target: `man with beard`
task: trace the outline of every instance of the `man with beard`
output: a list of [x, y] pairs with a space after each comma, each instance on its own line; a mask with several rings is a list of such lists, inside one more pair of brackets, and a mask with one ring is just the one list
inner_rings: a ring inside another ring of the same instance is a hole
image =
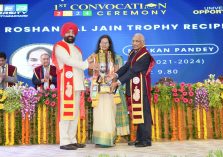
[[121, 67], [118, 71], [110, 76], [110, 79], [117, 78], [118, 80], [117, 82], [113, 82], [111, 86], [113, 90], [119, 85], [126, 83], [126, 94], [128, 103], [131, 107], [130, 113], [131, 111], [131, 119], [133, 124], [137, 124], [137, 134], [135, 143], [134, 143], [136, 147], [146, 147], [152, 145], [151, 140], [151, 129], [152, 119], [150, 107], [151, 93], [151, 80], [150, 75], [151, 71], [155, 64], [155, 62], [153, 58], [148, 51], [145, 46], [145, 40], [143, 34], [137, 33], [133, 36], [132, 43], [133, 48], [129, 54], [128, 60], [125, 65]]
[[60, 149], [71, 150], [75, 150], [78, 148], [82, 148], [86, 145], [77, 143], [76, 135], [77, 129], [78, 120], [80, 104], [80, 94], [84, 89], [84, 70], [88, 68], [91, 69], [99, 67], [93, 63], [93, 56], [90, 56], [87, 60], [83, 61], [82, 56], [81, 50], [74, 44], [75, 38], [78, 32], [78, 26], [71, 22], [68, 22], [63, 25], [61, 29], [61, 35], [64, 40], [57, 42], [54, 46], [52, 56], [52, 60], [57, 69], [57, 76], [58, 100], [58, 119], [60, 120], [59, 124], [60, 138]]

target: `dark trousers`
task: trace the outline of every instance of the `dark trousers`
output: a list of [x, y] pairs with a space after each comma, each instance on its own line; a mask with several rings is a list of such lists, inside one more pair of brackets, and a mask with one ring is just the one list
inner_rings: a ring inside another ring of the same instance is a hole
[[151, 136], [152, 132], [151, 127], [152, 124], [151, 113], [150, 105], [148, 100], [147, 95], [143, 95], [143, 111], [144, 119], [144, 123], [140, 124], [138, 124], [137, 132], [136, 141], [139, 141], [145, 143], [151, 142]]

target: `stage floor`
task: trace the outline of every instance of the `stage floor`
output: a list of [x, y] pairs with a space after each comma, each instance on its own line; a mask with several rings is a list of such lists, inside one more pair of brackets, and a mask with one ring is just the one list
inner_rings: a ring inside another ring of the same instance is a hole
[[118, 143], [115, 147], [107, 148], [96, 148], [94, 144], [89, 144], [84, 148], [76, 150], [60, 150], [58, 145], [34, 145], [12, 146], [0, 146], [0, 157], [150, 157], [148, 156], [155, 157], [203, 157], [207, 156], [210, 150], [215, 150], [219, 149], [223, 151], [223, 140], [194, 140], [192, 141], [187, 141], [165, 142], [153, 142], [153, 147], [137, 148], [133, 146], [129, 146], [125, 143]]

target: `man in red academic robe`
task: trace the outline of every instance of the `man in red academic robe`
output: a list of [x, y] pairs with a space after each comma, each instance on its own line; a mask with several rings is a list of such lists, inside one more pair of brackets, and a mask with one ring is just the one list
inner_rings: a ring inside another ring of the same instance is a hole
[[7, 60], [6, 55], [4, 52], [0, 52], [0, 89], [5, 89], [6, 87], [15, 85], [15, 84], [17, 81], [17, 69], [16, 67], [6, 63]]
[[111, 86], [114, 89], [119, 85], [126, 83], [126, 94], [131, 105], [131, 117], [133, 124], [137, 124], [137, 133], [135, 145], [137, 147], [142, 147], [151, 146], [151, 132], [152, 119], [150, 105], [151, 94], [151, 90], [150, 86], [151, 84], [150, 73], [155, 63], [153, 58], [148, 51], [145, 46], [145, 40], [142, 34], [137, 33], [133, 37], [132, 43], [133, 49], [129, 54], [128, 60], [124, 66], [119, 69], [116, 73], [110, 76], [110, 78], [117, 78], [118, 80], [117, 82], [113, 82]]
[[56, 88], [57, 84], [56, 66], [50, 65], [50, 57], [48, 53], [45, 53], [40, 56], [41, 63], [42, 65], [37, 67], [34, 69], [34, 73], [32, 79], [33, 84], [34, 84], [36, 89], [52, 89]]

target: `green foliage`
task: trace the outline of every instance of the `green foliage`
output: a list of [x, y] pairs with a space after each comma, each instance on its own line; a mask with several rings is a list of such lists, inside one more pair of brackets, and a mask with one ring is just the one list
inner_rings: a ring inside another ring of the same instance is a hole
[[218, 149], [214, 151], [213, 150], [209, 151], [209, 153], [207, 157], [223, 157], [223, 151], [219, 149]]
[[7, 112], [12, 112], [16, 110], [21, 108], [22, 104], [20, 100], [22, 96], [22, 90], [24, 86], [16, 85], [16, 86], [8, 87], [5, 89], [6, 95], [6, 97], [7, 97], [4, 103], [4, 110]]
[[[171, 86], [161, 85], [163, 84], [159, 84], [155, 86], [152, 91], [154, 99], [153, 98], [155, 105], [157, 105], [160, 110], [162, 111], [166, 111], [170, 109], [172, 104], [172, 91], [171, 93], [172, 88]], [[156, 101], [156, 96], [158, 96], [158, 101]]]

